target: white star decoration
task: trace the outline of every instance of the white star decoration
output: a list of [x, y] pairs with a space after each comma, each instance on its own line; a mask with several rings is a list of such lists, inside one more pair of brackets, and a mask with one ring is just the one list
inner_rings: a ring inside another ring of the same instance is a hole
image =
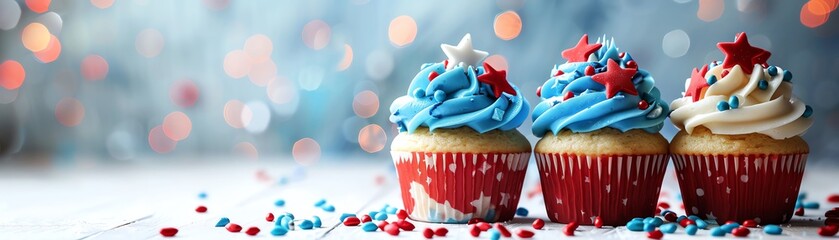
[[474, 49], [471, 40], [471, 35], [467, 33], [456, 46], [445, 44], [441, 44], [441, 48], [448, 58], [448, 64], [446, 67], [447, 70], [451, 70], [457, 66], [463, 66], [464, 70], [471, 66], [476, 69], [482, 60], [488, 56], [487, 52]]

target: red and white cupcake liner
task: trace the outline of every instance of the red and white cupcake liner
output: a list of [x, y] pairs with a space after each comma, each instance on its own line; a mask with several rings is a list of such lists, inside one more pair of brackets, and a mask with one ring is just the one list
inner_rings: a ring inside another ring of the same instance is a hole
[[608, 155], [592, 156], [561, 153], [536, 153], [536, 160], [539, 170], [547, 213], [551, 221], [562, 223], [576, 222], [581, 225], [592, 225], [596, 217], [600, 217], [604, 224], [613, 226], [622, 225], [636, 217], [648, 217], [654, 215], [661, 185], [668, 162], [668, 154], [652, 155]]
[[762, 154], [758, 155], [672, 155], [687, 214], [696, 215], [704, 219], [715, 220], [722, 222], [733, 220], [739, 222], [752, 219], [762, 224], [778, 224], [788, 222], [792, 217], [805, 166], [807, 154], [766, 155]]
[[439, 153], [417, 152], [399, 152], [393, 151], [392, 155], [398, 176], [404, 206], [412, 219], [427, 222], [464, 223], [473, 218], [481, 218], [490, 222], [511, 220], [516, 211], [530, 155], [530, 152], [518, 153]]

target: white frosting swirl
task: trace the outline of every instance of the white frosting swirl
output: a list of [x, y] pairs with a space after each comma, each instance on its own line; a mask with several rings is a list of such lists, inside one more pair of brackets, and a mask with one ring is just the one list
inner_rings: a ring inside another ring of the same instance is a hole
[[[672, 112], [670, 118], [676, 127], [690, 133], [698, 126], [704, 126], [715, 134], [730, 135], [760, 133], [776, 139], [784, 139], [804, 134], [813, 122], [812, 118], [803, 116], [807, 106], [792, 94], [792, 83], [783, 81], [783, 69], [777, 67], [777, 74], [771, 77], [768, 70], [756, 63], [751, 74], [745, 74], [740, 65], [735, 65], [725, 77], [721, 77], [724, 68], [720, 65], [710, 68], [704, 77], [715, 75], [718, 81], [707, 88], [702, 99], [693, 103], [691, 96], [677, 99], [671, 103]], [[738, 108], [722, 111], [717, 109], [718, 102], [730, 100], [731, 96], [737, 96], [740, 104]], [[762, 78], [768, 82], [766, 89], [759, 89], [759, 83]], [[690, 82], [689, 78], [686, 83], [686, 89]]]

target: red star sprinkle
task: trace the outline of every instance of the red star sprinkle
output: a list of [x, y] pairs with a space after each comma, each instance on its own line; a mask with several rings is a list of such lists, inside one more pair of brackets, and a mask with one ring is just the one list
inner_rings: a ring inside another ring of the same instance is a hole
[[736, 65], [740, 65], [744, 72], [748, 74], [751, 74], [754, 64], [767, 65], [767, 61], [771, 54], [771, 53], [763, 49], [751, 46], [748, 41], [745, 31], [739, 34], [734, 42], [722, 42], [717, 44], [719, 49], [726, 55], [723, 61], [723, 68], [730, 68]]
[[693, 103], [701, 99], [701, 93], [704, 87], [708, 87], [709, 86], [705, 77], [704, 77], [708, 70], [708, 66], [707, 64], [702, 67], [701, 71], [700, 69], [694, 68], [691, 75], [689, 87], [685, 93], [685, 96], [692, 96]]
[[582, 62], [587, 61], [590, 54], [598, 50], [603, 44], [598, 43], [594, 44], [588, 44], [588, 38], [587, 34], [584, 34], [575, 47], [564, 50], [561, 54], [563, 58], [567, 59], [570, 62]]
[[497, 71], [488, 64], [483, 62], [484, 69], [487, 71], [485, 73], [477, 77], [479, 82], [488, 84], [492, 87], [495, 97], [498, 98], [500, 97], [502, 92], [505, 92], [515, 96], [516, 95], [515, 91], [506, 79], [506, 70]]
[[634, 95], [638, 95], [637, 90], [632, 82], [633, 77], [637, 71], [637, 69], [623, 69], [613, 59], [609, 59], [607, 65], [607, 71], [599, 73], [591, 77], [593, 80], [606, 86], [607, 98], [612, 98], [618, 91], [622, 91], [628, 94]]

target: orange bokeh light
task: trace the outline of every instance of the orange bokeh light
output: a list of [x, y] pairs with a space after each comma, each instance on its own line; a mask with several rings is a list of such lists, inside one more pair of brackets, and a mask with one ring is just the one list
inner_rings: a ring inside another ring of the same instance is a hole
[[270, 60], [273, 48], [273, 44], [271, 40], [265, 35], [261, 34], [257, 34], [248, 38], [245, 43], [243, 49], [249, 56], [252, 63], [262, 63]]
[[237, 154], [238, 154], [250, 159], [257, 159], [259, 158], [259, 154], [257, 149], [252, 143], [248, 142], [239, 142], [241, 143], [237, 143], [233, 148], [233, 151]]
[[377, 94], [369, 90], [365, 90], [355, 95], [352, 106], [353, 106], [353, 110], [357, 116], [364, 118], [369, 118], [376, 114], [378, 110], [379, 106], [379, 102]]
[[103, 9], [104, 9], [108, 8], [112, 6], [114, 2], [114, 0], [90, 0], [91, 4], [98, 8]]
[[315, 163], [320, 159], [321, 153], [321, 149], [317, 141], [313, 139], [309, 138], [304, 138], [295, 142], [293, 146], [292, 153], [294, 160], [298, 163], [306, 166], [311, 165]]
[[492, 55], [486, 58], [485, 61], [487, 63], [497, 70], [507, 70], [508, 68], [508, 63], [505, 57], [501, 55], [495, 54], [497, 55]]
[[224, 59], [223, 66], [225, 73], [229, 76], [235, 79], [241, 78], [247, 75], [250, 71], [251, 66], [250, 63], [250, 59], [247, 53], [242, 50], [233, 50], [226, 55]]
[[351, 66], [353, 59], [353, 51], [352, 47], [348, 44], [344, 44], [344, 55], [342, 59], [339, 63], [337, 67], [338, 71], [343, 71], [347, 69]]
[[43, 13], [47, 11], [48, 11], [51, 1], [52, 0], [26, 0], [25, 3], [29, 9], [36, 13]]
[[395, 18], [391, 21], [388, 30], [388, 35], [389, 39], [392, 43], [398, 47], [403, 47], [413, 42], [417, 34], [417, 25], [415, 21], [412, 17], [406, 15], [402, 15]]
[[707, 22], [711, 22], [716, 20], [721, 17], [724, 11], [724, 0], [699, 0], [699, 7], [697, 13], [697, 17], [703, 21]]
[[192, 124], [190, 118], [185, 114], [181, 112], [177, 111], [169, 114], [165, 117], [162, 127], [165, 135], [169, 138], [175, 141], [181, 141], [187, 138], [191, 132]]
[[243, 128], [244, 124], [242, 121], [242, 112], [246, 106], [245, 107], [244, 103], [238, 100], [229, 100], [224, 106], [223, 114], [225, 122], [230, 126], [234, 128]]
[[520, 17], [516, 12], [512, 11], [507, 11], [496, 16], [493, 27], [495, 32], [496, 36], [503, 40], [511, 40], [517, 37], [521, 33], [522, 27], [522, 21]]
[[158, 125], [151, 129], [149, 133], [148, 140], [149, 145], [154, 152], [161, 153], [167, 153], [173, 151], [177, 145], [177, 141], [172, 140], [165, 135], [162, 126]]
[[331, 28], [326, 22], [319, 20], [313, 20], [306, 24], [303, 29], [302, 36], [303, 41], [306, 46], [313, 49], [318, 50], [323, 49], [329, 43], [331, 36]]
[[22, 65], [18, 62], [13, 60], [5, 60], [0, 66], [0, 85], [4, 88], [9, 90], [13, 90], [17, 89], [22, 85], [25, 80], [26, 75], [25, 70]]
[[805, 26], [811, 28], [815, 28], [820, 26], [827, 22], [829, 18], [830, 13], [833, 9], [828, 1], [812, 0], [803, 5], [800, 14], [800, 22]]
[[366, 126], [359, 131], [358, 137], [358, 141], [361, 148], [365, 151], [371, 153], [379, 152], [384, 148], [387, 141], [387, 136], [382, 127], [376, 124], [371, 124]]
[[74, 98], [63, 98], [56, 104], [55, 111], [55, 116], [59, 123], [65, 126], [70, 127], [76, 126], [80, 124], [84, 118], [85, 114], [85, 110], [84, 106], [81, 102]]
[[59, 57], [62, 50], [61, 44], [59, 40], [55, 35], [51, 35], [50, 41], [48, 45], [44, 50], [34, 53], [35, 57], [40, 61], [44, 63], [49, 63], [55, 61]]
[[47, 48], [50, 41], [51, 34], [47, 28], [43, 24], [39, 23], [31, 23], [23, 29], [21, 35], [21, 39], [23, 44], [25, 48], [33, 52], [41, 51]]
[[276, 65], [273, 61], [269, 60], [270, 61], [266, 61], [252, 65], [250, 71], [248, 72], [248, 76], [251, 82], [256, 85], [262, 87], [267, 85], [270, 81], [276, 77], [277, 73], [277, 69]]
[[106, 77], [109, 70], [109, 65], [107, 61], [102, 57], [94, 54], [95, 55], [89, 55], [82, 60], [81, 67], [81, 73], [83, 77], [87, 80], [91, 81], [102, 80]]

